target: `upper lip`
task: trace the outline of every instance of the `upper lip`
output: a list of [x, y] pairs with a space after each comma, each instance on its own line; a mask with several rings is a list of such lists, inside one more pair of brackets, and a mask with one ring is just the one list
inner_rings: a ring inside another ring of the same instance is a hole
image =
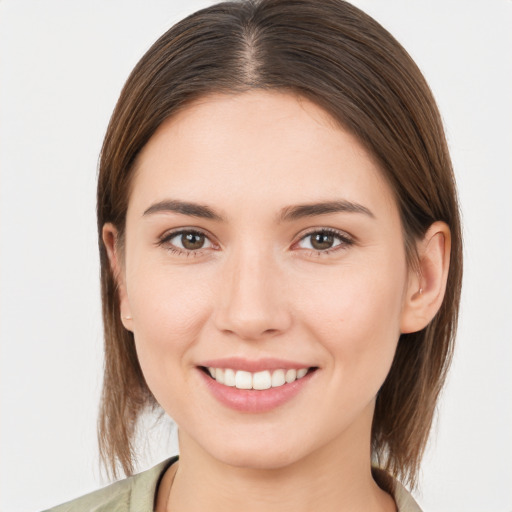
[[237, 357], [228, 357], [230, 358], [215, 359], [201, 362], [198, 366], [205, 367], [220, 368], [247, 371], [252, 373], [266, 370], [311, 368], [314, 365], [306, 364], [300, 362], [274, 358], [264, 358], [253, 360]]

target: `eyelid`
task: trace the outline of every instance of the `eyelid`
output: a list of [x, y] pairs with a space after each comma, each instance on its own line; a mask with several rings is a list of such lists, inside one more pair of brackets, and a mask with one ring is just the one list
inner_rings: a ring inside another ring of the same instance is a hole
[[[185, 254], [199, 254], [206, 250], [216, 249], [220, 246], [214, 239], [214, 237], [203, 229], [195, 227], [186, 227], [186, 226], [168, 230], [158, 237], [155, 245], [160, 246], [165, 246], [165, 244], [169, 244], [173, 252]], [[188, 250], [169, 243], [171, 239], [184, 233], [200, 234], [204, 236], [210, 243], [212, 247], [208, 247], [195, 250]]]
[[344, 231], [328, 227], [313, 227], [315, 228], [310, 228], [298, 234], [295, 241], [292, 245], [292, 248], [296, 247], [300, 242], [309, 236], [319, 233], [326, 233], [336, 237], [341, 241], [338, 245], [324, 250], [320, 250], [303, 248], [299, 248], [300, 250], [307, 251], [316, 255], [325, 255], [332, 252], [345, 249], [355, 243], [355, 238]]
[[[345, 249], [356, 242], [356, 238], [344, 231], [329, 227], [323, 227], [313, 227], [303, 231], [296, 236], [291, 248], [296, 248], [300, 242], [309, 236], [319, 233], [326, 233], [334, 236], [339, 239], [340, 243], [328, 249], [322, 250], [303, 248], [298, 248], [302, 251], [308, 251], [313, 254], [318, 255], [325, 255], [335, 251]], [[205, 251], [213, 249], [215, 250], [220, 247], [211, 234], [200, 228], [194, 227], [186, 227], [186, 226], [168, 230], [158, 237], [155, 245], [162, 246], [169, 243], [171, 239], [184, 233], [193, 233], [203, 235], [210, 243], [211, 247], [202, 248], [195, 250], [190, 250], [170, 244], [168, 249], [174, 252], [189, 255], [198, 255]]]

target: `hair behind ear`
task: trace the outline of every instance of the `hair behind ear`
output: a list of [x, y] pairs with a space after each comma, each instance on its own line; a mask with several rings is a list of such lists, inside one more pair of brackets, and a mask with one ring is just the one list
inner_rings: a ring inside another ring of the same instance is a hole
[[136, 456], [134, 443], [137, 421], [144, 408], [158, 406], [145, 381], [136, 353], [133, 334], [125, 326], [121, 317], [120, 294], [119, 280], [121, 271], [120, 254], [113, 254], [122, 249], [117, 242], [118, 230], [112, 225], [105, 224], [101, 232], [102, 236], [100, 246], [103, 315], [105, 347], [103, 386], [98, 421], [98, 438], [100, 458], [107, 471], [108, 476], [115, 479], [119, 476], [119, 466], [126, 475], [133, 475]]
[[462, 262], [459, 224], [455, 224], [455, 247], [452, 243], [453, 235], [447, 223], [439, 221], [432, 224], [417, 245], [417, 265], [411, 269], [411, 277], [408, 287], [401, 334], [392, 366], [386, 380], [378, 393], [372, 429], [373, 454], [378, 464], [392, 474], [401, 476], [413, 488], [416, 482], [415, 478], [428, 438], [439, 394], [443, 386], [453, 354], [461, 286]]

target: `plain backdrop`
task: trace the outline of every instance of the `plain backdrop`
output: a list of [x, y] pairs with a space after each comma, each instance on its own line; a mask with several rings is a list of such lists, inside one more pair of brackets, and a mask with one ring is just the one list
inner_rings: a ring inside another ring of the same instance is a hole
[[[195, 0], [59, 0], [0, 0], [0, 292], [1, 380], [0, 511], [25, 512], [40, 510], [105, 485], [98, 467], [95, 429], [102, 368], [102, 344], [95, 223], [95, 188], [98, 153], [109, 117], [121, 88], [134, 64], [160, 34], [183, 16], [211, 2]], [[459, 186], [465, 233], [465, 274], [461, 320], [454, 363], [424, 463], [420, 490], [414, 494], [426, 512], [510, 512], [512, 508], [512, 240], [512, 0], [359, 0], [353, 2], [371, 14], [396, 36], [418, 63], [434, 91], [444, 119]], [[169, 456], [177, 448], [168, 422], [158, 427], [148, 418], [150, 451], [142, 452], [141, 470]]]

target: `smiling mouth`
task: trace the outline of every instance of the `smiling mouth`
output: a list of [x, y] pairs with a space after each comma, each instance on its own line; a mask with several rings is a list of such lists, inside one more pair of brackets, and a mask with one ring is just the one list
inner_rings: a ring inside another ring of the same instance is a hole
[[273, 388], [278, 388], [294, 382], [317, 370], [317, 367], [290, 369], [283, 369], [267, 370], [256, 372], [252, 372], [227, 368], [201, 367], [199, 368], [212, 379], [221, 384], [227, 387], [233, 387], [242, 390], [265, 390]]

